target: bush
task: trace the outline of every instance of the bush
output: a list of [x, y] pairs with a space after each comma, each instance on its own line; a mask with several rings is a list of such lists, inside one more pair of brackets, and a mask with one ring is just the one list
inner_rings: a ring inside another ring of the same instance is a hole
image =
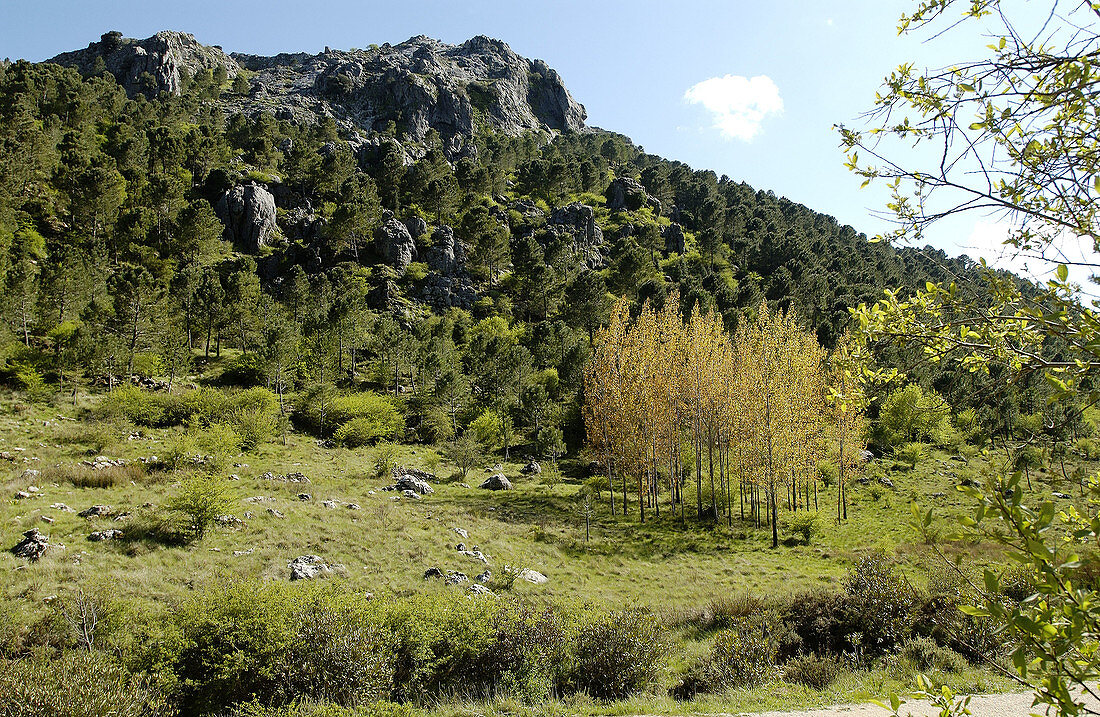
[[10, 661], [0, 660], [0, 713], [6, 717], [101, 717], [105, 715], [120, 717], [167, 717], [174, 714], [164, 694], [146, 679], [131, 675], [100, 652], [68, 651], [53, 659], [41, 652], [20, 660]]
[[295, 612], [292, 619], [294, 634], [283, 659], [286, 682], [284, 688], [288, 702], [304, 696], [347, 706], [368, 703], [389, 698], [394, 687], [396, 641], [393, 634], [361, 609], [354, 600], [339, 600], [327, 595], [318, 595]]
[[819, 690], [825, 689], [835, 681], [842, 671], [842, 666], [836, 658], [813, 655], [806, 655], [793, 658], [784, 665], [783, 676], [784, 681], [791, 683], [800, 684]]
[[900, 659], [911, 664], [915, 672], [925, 672], [934, 669], [949, 673], [958, 673], [964, 670], [966, 666], [966, 660], [960, 655], [948, 648], [940, 645], [928, 637], [920, 637], [907, 641], [899, 650], [898, 655]]
[[658, 622], [650, 612], [637, 609], [612, 613], [582, 628], [577, 637], [575, 660], [572, 677], [574, 684], [581, 690], [598, 699], [612, 700], [625, 698], [645, 688], [655, 676], [665, 647], [660, 639]]
[[225, 386], [256, 387], [264, 384], [266, 376], [261, 359], [256, 354], [242, 353], [227, 363], [224, 369], [218, 378], [218, 383]]
[[294, 414], [295, 421], [305, 430], [315, 435], [331, 435], [351, 421], [360, 419], [359, 424], [348, 431], [369, 437], [367, 443], [379, 438], [396, 436], [404, 427], [404, 419], [391, 398], [370, 392], [329, 395], [322, 386], [306, 393], [299, 401]]
[[793, 535], [805, 545], [809, 545], [816, 531], [818, 514], [805, 511], [796, 513], [790, 514], [784, 520], [784, 531], [789, 534]]
[[162, 375], [164, 369], [162, 360], [158, 355], [150, 353], [143, 353], [139, 352], [134, 354], [133, 361], [133, 374], [145, 378], [150, 378]]
[[932, 390], [926, 393], [917, 385], [911, 384], [889, 395], [884, 402], [874, 430], [876, 443], [887, 446], [896, 446], [906, 442], [943, 440], [953, 432], [950, 422], [950, 407], [945, 400]]
[[223, 480], [219, 478], [207, 477], [194, 477], [185, 481], [169, 500], [167, 509], [182, 516], [184, 534], [193, 540], [201, 539], [217, 516], [223, 514], [229, 509], [231, 502], [230, 494]]
[[374, 449], [373, 460], [374, 477], [378, 479], [388, 478], [396, 464], [398, 454], [398, 450], [397, 446], [391, 443], [381, 443]]
[[503, 442], [501, 431], [501, 417], [496, 411], [488, 410], [481, 413], [467, 428], [467, 432], [487, 451], [493, 451], [500, 447]]
[[139, 661], [151, 672], [170, 674], [176, 682], [176, 696], [186, 715], [216, 713], [233, 705], [258, 699], [268, 702], [277, 694], [282, 683], [286, 652], [295, 638], [290, 585], [253, 582], [220, 582], [175, 607], [170, 623], [150, 643], [148, 651]]
[[392, 437], [393, 432], [380, 425], [374, 418], [359, 417], [348, 421], [339, 427], [335, 433], [334, 438], [337, 443], [349, 448], [355, 448], [370, 444], [384, 437]]
[[868, 656], [881, 654], [894, 648], [908, 637], [914, 622], [915, 594], [908, 582], [890, 565], [885, 556], [880, 553], [862, 558], [850, 571], [846, 583], [846, 592], [851, 599], [855, 614], [853, 628], [861, 634], [861, 642], [856, 647]]
[[239, 437], [240, 447], [247, 451], [254, 450], [257, 446], [270, 441], [277, 435], [279, 428], [279, 418], [278, 414], [260, 407], [240, 407], [233, 412], [230, 424], [233, 431]]
[[829, 654], [838, 655], [854, 651], [855, 646], [851, 643], [852, 633], [858, 630], [855, 624], [858, 618], [858, 609], [853, 600], [845, 593], [817, 590], [794, 595], [780, 611], [780, 618], [796, 638], [780, 647], [780, 658], [789, 658], [802, 651], [818, 654]]
[[153, 393], [129, 385], [117, 388], [107, 394], [100, 405], [100, 411], [110, 418], [124, 418], [137, 425], [156, 427], [168, 425], [167, 415], [172, 397], [167, 394]]
[[910, 442], [897, 447], [894, 451], [894, 456], [896, 460], [909, 466], [910, 470], [915, 469], [916, 465], [928, 457], [928, 451], [926, 446], [922, 443]]

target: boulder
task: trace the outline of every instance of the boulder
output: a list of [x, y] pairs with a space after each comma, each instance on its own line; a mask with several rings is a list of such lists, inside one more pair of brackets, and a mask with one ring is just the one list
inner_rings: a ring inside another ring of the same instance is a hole
[[426, 234], [428, 230], [428, 226], [425, 220], [417, 215], [404, 221], [407, 230], [414, 241], [419, 239]]
[[552, 212], [546, 229], [559, 237], [568, 236], [577, 252], [583, 259], [589, 268], [601, 268], [606, 262], [601, 250], [604, 244], [603, 232], [597, 223], [594, 208], [576, 201]]
[[468, 591], [472, 595], [485, 595], [492, 596], [495, 594], [483, 584], [474, 583], [469, 586]]
[[405, 498], [415, 500], [421, 500], [421, 494], [414, 490], [407, 489], [402, 491], [402, 494]]
[[479, 485], [479, 488], [496, 491], [499, 490], [511, 490], [513, 487], [509, 480], [501, 473], [497, 473], [492, 475]]
[[468, 539], [469, 535], [467, 530], [457, 527], [453, 529], [455, 533], [464, 539]]
[[11, 552], [18, 557], [26, 558], [32, 561], [37, 561], [46, 551], [50, 546], [48, 537], [36, 529], [31, 529], [23, 533], [23, 539], [12, 548]]
[[521, 471], [522, 474], [527, 475], [537, 475], [541, 474], [541, 467], [539, 463], [532, 458], [524, 467]]
[[111, 515], [112, 511], [111, 506], [105, 505], [94, 505], [87, 509], [78, 513], [79, 517], [89, 518], [96, 517], [105, 517]]
[[492, 574], [490, 570], [487, 569], [475, 577], [475, 581], [479, 583], [486, 584], [492, 581]]
[[421, 495], [429, 496], [437, 490], [433, 488], [424, 479], [410, 473], [406, 473], [397, 477], [397, 481], [394, 485], [394, 489], [399, 490], [410, 490]]
[[237, 246], [246, 251], [255, 253], [262, 247], [270, 245], [277, 233], [275, 197], [264, 187], [253, 183], [248, 185], [237, 186], [228, 190], [215, 207], [215, 211], [225, 225], [225, 236]]
[[469, 577], [463, 573], [455, 571], [447, 571], [445, 578], [445, 585], [453, 585], [470, 582]]
[[293, 581], [305, 579], [311, 579], [331, 573], [331, 568], [326, 564], [322, 560], [319, 556], [313, 555], [303, 555], [296, 558], [289, 562], [288, 566], [290, 570], [290, 580]]
[[529, 569], [524, 569], [519, 576], [522, 579], [533, 584], [545, 584], [548, 582], [548, 578], [540, 572]]
[[424, 572], [423, 579], [438, 578], [443, 578], [444, 574], [439, 568], [435, 567], [431, 567]]
[[285, 518], [285, 514], [278, 510], [274, 508], [267, 508], [266, 512], [270, 515], [275, 518]]
[[404, 275], [408, 266], [417, 255], [415, 242], [407, 227], [394, 217], [386, 221], [376, 229], [374, 237], [377, 248], [385, 262], [396, 269], [399, 277]]

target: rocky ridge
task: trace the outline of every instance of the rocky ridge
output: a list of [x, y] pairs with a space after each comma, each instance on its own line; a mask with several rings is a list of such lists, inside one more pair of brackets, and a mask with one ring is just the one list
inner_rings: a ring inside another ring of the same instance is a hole
[[421, 141], [433, 128], [440, 134], [451, 157], [462, 153], [469, 137], [482, 128], [514, 136], [529, 131], [584, 131], [585, 107], [573, 100], [557, 72], [541, 60], [520, 57], [504, 42], [480, 35], [455, 46], [421, 35], [395, 45], [372, 45], [367, 49], [335, 50], [327, 48], [319, 54], [285, 53], [272, 56], [226, 53], [220, 47], [203, 45], [187, 32], [164, 31], [144, 40], [130, 39], [112, 31], [84, 49], [60, 54], [49, 61], [76, 68], [86, 75], [108, 70], [131, 95], [181, 94], [186, 76], [223, 67], [229, 79], [243, 72], [249, 83], [248, 93], [224, 92], [218, 101], [227, 113], [271, 112], [280, 119], [307, 124], [331, 117], [361, 150], [370, 148], [370, 133], [394, 122], [414, 141]]

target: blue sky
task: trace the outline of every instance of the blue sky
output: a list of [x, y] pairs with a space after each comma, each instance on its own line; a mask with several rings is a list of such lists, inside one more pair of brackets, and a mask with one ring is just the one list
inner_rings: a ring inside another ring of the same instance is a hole
[[[903, 61], [915, 61], [920, 68], [981, 56], [983, 41], [971, 32], [950, 34], [930, 42], [896, 35], [896, 19], [914, 3], [895, 0], [767, 3], [735, 0], [599, 2], [556, 0], [541, 3], [437, 0], [426, 2], [208, 2], [82, 2], [1, 0], [5, 20], [0, 29], [0, 56], [38, 60], [87, 45], [112, 28], [132, 37], [146, 37], [163, 28], [193, 32], [199, 41], [237, 51], [261, 54], [368, 46], [424, 34], [455, 44], [480, 33], [505, 40], [521, 55], [542, 58], [559, 71], [574, 97], [587, 107], [589, 124], [626, 134], [648, 151], [776, 192], [873, 235], [885, 225], [869, 213], [884, 206], [885, 194], [866, 188], [844, 168], [834, 123], [857, 124], [860, 113], [870, 108], [883, 77]], [[953, 254], [998, 255], [999, 230], [993, 220], [971, 217], [940, 226], [928, 238]]]

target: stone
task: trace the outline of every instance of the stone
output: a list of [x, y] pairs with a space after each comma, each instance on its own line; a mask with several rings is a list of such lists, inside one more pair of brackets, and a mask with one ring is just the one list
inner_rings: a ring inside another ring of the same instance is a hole
[[42, 521], [48, 524], [52, 524], [55, 522], [54, 518], [50, 517], [51, 516], [42, 515], [40, 518]]
[[548, 582], [548, 578], [540, 572], [530, 569], [524, 569], [519, 576], [522, 579], [533, 584], [545, 584]]
[[589, 268], [601, 268], [606, 262], [601, 250], [604, 244], [603, 232], [597, 223], [595, 209], [578, 201], [552, 211], [547, 229], [559, 236], [567, 234]]
[[879, 483], [888, 488], [893, 489], [895, 488], [893, 481], [885, 476], [880, 476], [878, 479]]
[[422, 478], [410, 473], [397, 476], [393, 490], [412, 491], [422, 495], [429, 495], [434, 493], [434, 489]]
[[492, 574], [490, 570], [487, 569], [475, 577], [475, 581], [479, 583], [486, 584], [492, 581]]
[[332, 572], [330, 567], [322, 561], [321, 557], [314, 555], [304, 555], [295, 558], [289, 562], [288, 566], [290, 570], [290, 580], [294, 581], [306, 579], [312, 579]]
[[308, 493], [301, 493], [297, 494], [298, 501], [303, 501], [307, 502], [312, 500], [312, 495]]
[[405, 498], [415, 500], [421, 500], [421, 494], [413, 490], [405, 490], [401, 492]]
[[255, 183], [233, 187], [227, 190], [214, 209], [225, 226], [225, 237], [244, 251], [255, 253], [263, 247], [271, 245], [277, 234], [275, 197], [264, 187]]
[[112, 511], [111, 506], [105, 505], [94, 505], [78, 514], [79, 517], [89, 518], [96, 517], [105, 517], [111, 515]]
[[48, 537], [36, 529], [31, 529], [23, 533], [23, 539], [12, 548], [11, 552], [17, 556], [33, 561], [37, 561], [46, 551], [50, 546]]
[[453, 529], [455, 533], [464, 539], [468, 539], [469, 535], [467, 530], [457, 527]]
[[1052, 495], [1057, 498], [1068, 500], [1072, 499], [1072, 496], [1068, 494], [1060, 492], [1053, 492]]
[[122, 537], [123, 531], [115, 529], [111, 529], [107, 530], [99, 531], [90, 534], [87, 539], [92, 542], [98, 542], [114, 540]]
[[491, 490], [495, 491], [500, 490], [511, 490], [513, 487], [511, 483], [503, 474], [498, 473], [492, 475], [479, 485], [479, 488]]
[[239, 517], [231, 515], [219, 515], [215, 517], [214, 522], [218, 525], [224, 527], [240, 527], [245, 525], [244, 521]]
[[655, 209], [658, 216], [660, 212], [660, 202], [648, 194], [642, 184], [636, 179], [629, 177], [618, 177], [610, 183], [605, 193], [607, 200], [607, 208], [611, 211], [637, 211], [647, 206]]
[[468, 591], [471, 595], [484, 595], [493, 596], [494, 594], [491, 590], [484, 585], [476, 583], [474, 583], [469, 586]]
[[542, 471], [540, 464], [534, 460], [530, 460], [521, 471], [522, 474], [527, 475], [539, 475]]
[[374, 237], [377, 249], [385, 262], [396, 269], [399, 277], [403, 276], [408, 266], [417, 255], [415, 242], [407, 227], [397, 219], [391, 218], [380, 225], [375, 231]]
[[50, 510], [56, 510], [64, 512], [75, 512], [75, 510], [63, 503], [55, 503], [50, 505]]
[[456, 545], [456, 550], [459, 552], [464, 552], [468, 549], [464, 543], [460, 543]]
[[233, 556], [238, 557], [248, 555], [254, 552], [254, 548], [250, 548], [246, 550], [236, 551], [233, 552]]
[[360, 510], [361, 506], [355, 503], [351, 503], [346, 506], [348, 510]]
[[23, 500], [30, 499], [36, 496], [28, 491], [17, 491], [14, 495], [14, 500]]
[[[40, 474], [39, 470], [33, 469], [25, 469], [21, 475], [21, 480], [32, 480], [38, 478]], [[37, 492], [37, 488], [36, 490], [30, 492]]]
[[322, 506], [328, 509], [335, 509], [340, 506], [340, 502], [335, 500], [326, 500], [321, 502]]
[[274, 508], [269, 508], [265, 511], [274, 518], [285, 518], [285, 514]]
[[445, 585], [455, 585], [470, 582], [469, 577], [463, 573], [455, 571], [447, 571], [445, 578]]
[[438, 578], [443, 578], [444, 574], [439, 568], [435, 567], [431, 567], [424, 572], [423, 579]]

